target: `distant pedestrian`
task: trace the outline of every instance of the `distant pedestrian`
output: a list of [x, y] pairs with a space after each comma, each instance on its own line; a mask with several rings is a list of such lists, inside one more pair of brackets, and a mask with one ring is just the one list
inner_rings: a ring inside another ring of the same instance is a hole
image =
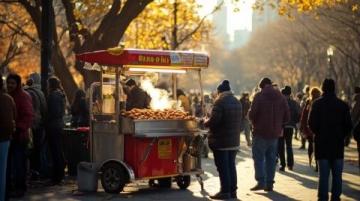
[[296, 101], [291, 98], [291, 87], [289, 86], [285, 86], [281, 91], [282, 94], [286, 97], [287, 101], [290, 111], [290, 121], [285, 124], [283, 130], [283, 136], [280, 137], [278, 143], [280, 163], [281, 166], [279, 170], [281, 171], [285, 171], [286, 162], [285, 161], [285, 144], [286, 146], [286, 150], [287, 166], [289, 170], [292, 170], [294, 165], [294, 160], [292, 144], [292, 139], [294, 131], [296, 128], [296, 124], [299, 122], [300, 118], [300, 106]]
[[11, 95], [15, 102], [17, 114], [16, 115], [16, 129], [14, 133], [10, 144], [8, 169], [7, 174], [8, 178], [7, 187], [7, 192], [10, 193], [9, 196], [15, 198], [19, 198], [24, 196], [27, 189], [26, 181], [27, 165], [27, 157], [26, 155], [29, 141], [30, 141], [30, 131], [33, 120], [33, 110], [31, 97], [28, 93], [23, 90], [22, 86], [21, 77], [17, 74], [9, 74], [6, 81], [9, 94]]
[[[319, 88], [315, 87], [313, 87], [310, 92], [310, 97], [306, 102], [304, 108], [303, 107], [300, 123], [300, 132], [301, 130], [303, 136], [308, 142], [308, 157], [309, 165], [310, 167], [312, 166], [314, 147], [314, 135], [309, 126], [308, 121], [310, 110], [314, 101], [318, 99], [321, 95], [321, 92]], [[318, 171], [318, 165], [316, 159], [315, 162], [315, 170]]]
[[323, 93], [321, 97], [314, 102], [311, 109], [309, 117], [309, 125], [312, 131], [315, 135], [315, 156], [318, 161], [319, 169], [318, 200], [322, 201], [324, 200], [328, 200], [329, 175], [331, 171], [332, 177], [331, 200], [336, 201], [340, 200], [340, 198], [342, 191], [342, 177], [344, 154], [344, 141], [346, 136], [350, 134], [352, 127], [350, 112], [348, 105], [337, 97], [335, 93], [335, 82], [331, 79], [325, 79], [322, 84], [322, 89]]
[[235, 160], [237, 151], [238, 151], [239, 147], [241, 119], [242, 113], [241, 103], [237, 99], [231, 91], [229, 80], [225, 80], [217, 87], [218, 95], [213, 106], [210, 119], [205, 121], [205, 126], [210, 127], [210, 133], [208, 139], [209, 147], [213, 152], [215, 164], [219, 175], [221, 188], [219, 192], [209, 198], [213, 199], [228, 199], [237, 197], [237, 177]]
[[357, 142], [358, 157], [359, 169], [360, 167], [360, 87], [355, 87], [354, 93], [355, 91], [353, 107], [351, 111], [352, 121], [354, 126], [353, 133], [352, 133], [356, 142]]
[[257, 182], [257, 185], [250, 189], [253, 191], [259, 190], [272, 191], [273, 189], [276, 165], [276, 159], [278, 147], [278, 139], [281, 135], [283, 125], [290, 120], [290, 111], [285, 97], [276, 89], [272, 85], [270, 78], [263, 78], [259, 84], [261, 91], [256, 94], [255, 96], [249, 112], [249, 117], [253, 126], [253, 143], [252, 148], [255, 170], [255, 178]]
[[[304, 89], [303, 90], [304, 95], [302, 100], [300, 104], [301, 111], [303, 110], [306, 104], [306, 102], [310, 97], [310, 87], [309, 85], [305, 85]], [[301, 138], [301, 145], [299, 149], [305, 149], [306, 147], [306, 139], [303, 134], [302, 132], [300, 136]]]
[[49, 114], [47, 120], [47, 134], [49, 146], [52, 158], [52, 163], [53, 167], [52, 172], [52, 181], [51, 185], [56, 185], [60, 184], [64, 178], [64, 174], [65, 162], [63, 150], [63, 131], [64, 123], [63, 119], [65, 112], [65, 97], [60, 80], [54, 76], [48, 79], [48, 99], [47, 97], [48, 112]]
[[35, 180], [39, 179], [40, 175], [45, 176], [47, 166], [46, 161], [42, 160], [42, 158], [46, 157], [45, 148], [45, 122], [47, 109], [47, 105], [45, 96], [41, 89], [41, 78], [39, 73], [32, 73], [27, 83], [27, 87], [24, 88], [26, 92], [28, 92], [32, 99], [32, 104], [33, 108], [34, 116], [31, 128], [32, 132], [33, 141], [33, 145], [30, 156], [31, 179]]
[[13, 98], [6, 93], [3, 87], [4, 83], [0, 74], [0, 132], [0, 188], [0, 201], [5, 200], [6, 180], [6, 176], [8, 156], [9, 148], [10, 144], [10, 140], [15, 130], [16, 108]]
[[240, 101], [242, 105], [242, 125], [241, 127], [244, 132], [246, 139], [247, 145], [250, 147], [252, 143], [251, 144], [251, 139], [250, 134], [251, 136], [251, 130], [250, 121], [248, 117], [248, 112], [250, 108], [251, 104], [250, 100], [249, 99], [249, 94], [248, 92], [244, 92], [242, 95], [242, 98], [241, 96]]
[[89, 116], [89, 106], [87, 101], [86, 100], [86, 94], [84, 90], [78, 89], [75, 94], [75, 96], [71, 106], [71, 116], [72, 114], [71, 121], [71, 126], [76, 128], [77, 127], [85, 127], [89, 126], [90, 117]]

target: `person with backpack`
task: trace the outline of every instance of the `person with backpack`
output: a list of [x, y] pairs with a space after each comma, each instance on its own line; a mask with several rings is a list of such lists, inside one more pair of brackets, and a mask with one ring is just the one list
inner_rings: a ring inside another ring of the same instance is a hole
[[278, 145], [278, 152], [280, 160], [280, 165], [281, 165], [279, 169], [281, 171], [285, 171], [286, 162], [285, 161], [285, 143], [286, 145], [287, 166], [289, 170], [292, 170], [294, 165], [294, 160], [292, 144], [292, 139], [294, 131], [296, 128], [296, 124], [299, 122], [300, 118], [300, 106], [296, 101], [291, 98], [291, 87], [289, 86], [285, 86], [281, 91], [281, 92], [285, 97], [287, 101], [290, 111], [290, 121], [285, 124], [283, 128], [283, 135], [279, 138]]
[[31, 96], [34, 115], [31, 128], [33, 141], [33, 146], [30, 155], [30, 159], [31, 179], [35, 180], [39, 179], [40, 175], [45, 177], [45, 172], [46, 166], [45, 162], [41, 159], [47, 154], [44, 153], [45, 137], [45, 131], [44, 129], [45, 125], [45, 121], [47, 109], [47, 105], [45, 96], [41, 89], [41, 76], [37, 73], [33, 73], [28, 77], [31, 82], [27, 81], [28, 86], [24, 88], [27, 93]]

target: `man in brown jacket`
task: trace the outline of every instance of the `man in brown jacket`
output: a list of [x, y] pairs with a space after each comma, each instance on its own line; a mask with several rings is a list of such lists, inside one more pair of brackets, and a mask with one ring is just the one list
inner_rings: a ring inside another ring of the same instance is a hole
[[253, 143], [252, 148], [255, 170], [255, 178], [257, 181], [257, 185], [250, 190], [254, 191], [258, 190], [273, 191], [273, 186], [275, 173], [278, 139], [282, 134], [282, 129], [284, 124], [290, 120], [290, 111], [286, 99], [280, 92], [272, 86], [272, 81], [268, 78], [263, 78], [260, 82], [259, 86], [261, 90], [255, 96], [249, 112], [249, 117], [253, 126]]
[[8, 152], [10, 143], [10, 139], [15, 129], [15, 119], [16, 109], [15, 104], [11, 96], [6, 93], [3, 88], [3, 81], [0, 74], [0, 200], [5, 200], [6, 175], [7, 161]]

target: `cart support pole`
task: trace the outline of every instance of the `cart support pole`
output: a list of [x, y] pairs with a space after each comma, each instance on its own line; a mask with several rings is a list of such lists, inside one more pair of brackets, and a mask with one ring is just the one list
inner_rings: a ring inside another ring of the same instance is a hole
[[202, 77], [201, 71], [199, 68], [198, 73], [200, 85], [200, 89], [201, 99], [200, 98], [201, 102], [201, 106], [202, 112], [201, 110], [202, 116], [205, 116], [205, 111], [204, 96], [203, 90]]
[[173, 92], [173, 99], [176, 100], [177, 100], [177, 92], [176, 94], [177, 90], [177, 76], [174, 72], [174, 74], [172, 74], [172, 80], [173, 84], [172, 82]]

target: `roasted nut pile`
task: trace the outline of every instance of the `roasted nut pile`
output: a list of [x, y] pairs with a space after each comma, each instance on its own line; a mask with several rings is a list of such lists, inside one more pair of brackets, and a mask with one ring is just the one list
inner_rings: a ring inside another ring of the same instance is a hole
[[187, 113], [179, 110], [175, 110], [167, 109], [162, 111], [158, 110], [144, 109], [133, 109], [130, 111], [122, 112], [121, 115], [127, 117], [138, 120], [194, 120], [195, 118]]

